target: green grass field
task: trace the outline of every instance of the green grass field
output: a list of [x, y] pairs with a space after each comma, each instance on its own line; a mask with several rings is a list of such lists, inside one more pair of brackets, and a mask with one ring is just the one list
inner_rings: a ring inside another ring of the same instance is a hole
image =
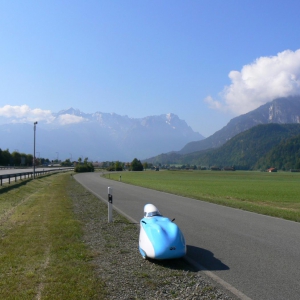
[[55, 174], [31, 180], [21, 181], [17, 184], [1, 186], [0, 194], [0, 299], [105, 299], [106, 292], [102, 281], [95, 276], [94, 269], [90, 263], [92, 255], [82, 240], [83, 234], [82, 225], [76, 218], [73, 211], [73, 205], [68, 192], [73, 187], [75, 180], [68, 174]]
[[268, 215], [287, 219], [300, 222], [300, 173], [282, 172], [273, 173], [238, 171], [233, 172], [219, 171], [145, 171], [143, 172], [130, 172], [112, 173], [106, 176], [116, 180], [120, 180], [120, 175], [123, 182], [144, 187], [197, 199]]

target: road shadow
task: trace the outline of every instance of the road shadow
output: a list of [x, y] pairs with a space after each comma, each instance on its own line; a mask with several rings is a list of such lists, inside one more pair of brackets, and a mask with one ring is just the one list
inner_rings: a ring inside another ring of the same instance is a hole
[[4, 185], [0, 186], [0, 194], [2, 194], [25, 185], [31, 180], [33, 179], [28, 178], [30, 179], [22, 179], [17, 182], [14, 181], [9, 184], [10, 183], [5, 182]]
[[[189, 245], [187, 245], [187, 253], [185, 258], [173, 259], [159, 260], [151, 259], [146, 259], [150, 262], [161, 266], [165, 268], [195, 272], [203, 270], [202, 266], [209, 271], [216, 271], [229, 270], [229, 267], [223, 263], [218, 259], [214, 257], [214, 255], [211, 251], [201, 248]], [[198, 265], [191, 264], [190, 258], [198, 264], [201, 265], [200, 269]]]
[[214, 254], [210, 251], [203, 248], [195, 247], [196, 246], [187, 245], [187, 256], [191, 258], [194, 261], [207, 269], [207, 270], [212, 271], [218, 271], [229, 270], [230, 268], [225, 264], [214, 256]]
[[158, 265], [162, 266], [161, 267], [170, 269], [174, 270], [178, 270], [194, 272], [196, 271], [194, 267], [189, 264], [182, 258], [172, 259], [158, 260], [147, 258], [148, 262]]
[[16, 189], [25, 185], [33, 180], [36, 180], [48, 177], [56, 173], [45, 173], [47, 174], [40, 175], [35, 178], [37, 179], [35, 179], [32, 177], [28, 177], [26, 178], [24, 177], [15, 181], [15, 178], [11, 178], [11, 183], [6, 182], [5, 181], [1, 187], [0, 185], [0, 194], [2, 194], [12, 190]]

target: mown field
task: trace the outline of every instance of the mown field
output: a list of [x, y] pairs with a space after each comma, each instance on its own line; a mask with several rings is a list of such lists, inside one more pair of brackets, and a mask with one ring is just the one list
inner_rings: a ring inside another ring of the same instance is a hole
[[[34, 180], [30, 179], [20, 180], [11, 184], [4, 184], [0, 189], [0, 299], [38, 299], [101, 299], [175, 299], [180, 294], [184, 299], [193, 297], [199, 299], [230, 299], [223, 290], [218, 288], [183, 260], [169, 260], [159, 263], [142, 259], [138, 250], [138, 227], [113, 210], [113, 223], [107, 223], [107, 205], [90, 193], [76, 181], [70, 173], [40, 176]], [[150, 274], [144, 270], [151, 270]]]
[[94, 267], [89, 263], [92, 259], [93, 255], [83, 242], [83, 232], [82, 225], [75, 216], [73, 210], [73, 204], [68, 192], [76, 187], [70, 174], [57, 174], [40, 177], [34, 180], [21, 180], [10, 185], [6, 184], [0, 188], [0, 299], [105, 299], [106, 291], [103, 282], [95, 276]]
[[261, 172], [237, 171], [233, 172], [219, 171], [146, 171], [142, 172], [128, 172], [112, 173], [104, 175], [115, 180], [120, 180], [120, 175], [123, 182], [175, 194], [241, 209], [300, 222], [300, 173], [282, 172], [273, 173]]

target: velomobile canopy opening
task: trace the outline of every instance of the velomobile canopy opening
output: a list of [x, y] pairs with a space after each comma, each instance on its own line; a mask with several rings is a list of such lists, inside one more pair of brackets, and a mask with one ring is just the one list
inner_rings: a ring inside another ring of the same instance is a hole
[[161, 216], [161, 214], [157, 208], [152, 204], [146, 204], [144, 207], [144, 217], [150, 217], [157, 216]]

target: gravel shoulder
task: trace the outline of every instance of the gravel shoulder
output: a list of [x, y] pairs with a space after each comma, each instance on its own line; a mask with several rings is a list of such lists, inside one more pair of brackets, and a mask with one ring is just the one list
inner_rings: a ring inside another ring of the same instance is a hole
[[108, 296], [108, 299], [227, 299], [236, 299], [226, 291], [219, 287], [200, 271], [195, 270], [183, 259], [159, 261], [149, 260], [143, 260], [138, 249], [138, 241], [139, 229], [137, 224], [131, 223], [121, 215], [113, 210], [113, 223], [108, 223], [107, 208], [106, 204], [82, 187], [77, 181], [70, 177], [69, 188], [68, 186], [69, 194], [73, 202], [74, 211], [78, 219], [82, 224], [84, 232], [84, 241], [91, 251], [92, 255], [92, 261], [96, 274], [105, 282]]

